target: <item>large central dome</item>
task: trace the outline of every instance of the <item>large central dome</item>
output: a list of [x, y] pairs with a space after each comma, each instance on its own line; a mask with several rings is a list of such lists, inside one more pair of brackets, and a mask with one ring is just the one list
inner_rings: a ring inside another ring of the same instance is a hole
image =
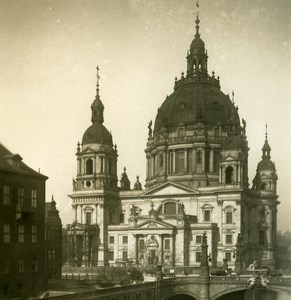
[[220, 89], [219, 77], [216, 78], [214, 71], [210, 77], [207, 71], [207, 61], [208, 57], [203, 40], [200, 38], [199, 27], [199, 20], [197, 17], [196, 22], [196, 32], [195, 37], [192, 42], [187, 57], [187, 73], [185, 77], [183, 72], [180, 80], [176, 79], [175, 83], [174, 92], [168, 96], [159, 109], [155, 122], [154, 130], [157, 132], [164, 126], [177, 126], [182, 123], [186, 125], [201, 122], [205, 124], [218, 125], [216, 124], [226, 125], [230, 119], [239, 121], [238, 115], [234, 110], [234, 106], [229, 97], [224, 94]]
[[169, 127], [178, 126], [182, 123], [186, 125], [194, 124], [198, 122], [202, 122], [206, 125], [218, 125], [216, 124], [226, 125], [231, 118], [235, 118], [239, 123], [238, 115], [234, 110], [234, 106], [229, 97], [224, 94], [220, 89], [218, 80], [213, 77], [201, 78], [200, 81], [195, 78], [183, 78], [176, 82], [174, 92], [169, 96], [166, 99], [158, 110], [153, 131], [157, 132], [164, 126]]
[[[147, 169], [146, 188], [153, 188], [167, 181], [171, 181], [189, 186], [193, 188], [211, 186], [216, 186], [220, 183], [231, 181], [231, 175], [225, 172], [230, 160], [238, 159], [241, 167], [247, 170], [247, 153], [248, 149], [245, 132], [245, 123], [241, 126], [237, 108], [234, 104], [234, 100], [220, 90], [220, 78], [215, 76], [214, 72], [209, 76], [207, 66], [208, 57], [204, 41], [200, 38], [199, 27], [199, 19], [197, 15], [196, 24], [196, 33], [187, 55], [187, 73], [182, 73], [180, 79], [175, 78], [174, 91], [165, 100], [158, 110], [153, 129], [150, 121], [149, 128], [149, 133], [146, 151], [147, 159]], [[247, 171], [240, 173], [236, 167], [236, 182], [240, 181], [247, 186]], [[222, 162], [225, 158], [228, 162]]]

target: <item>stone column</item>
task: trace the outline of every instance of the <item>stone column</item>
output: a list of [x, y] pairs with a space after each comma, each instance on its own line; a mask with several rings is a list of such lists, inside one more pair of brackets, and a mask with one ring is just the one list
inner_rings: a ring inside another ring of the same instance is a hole
[[205, 170], [205, 155], [206, 157], [205, 153], [206, 153], [205, 149], [206, 148], [202, 149], [201, 153], [202, 155], [201, 160], [202, 158], [202, 172], [206, 171]]
[[193, 169], [192, 173], [195, 173], [196, 169], [197, 159], [196, 154], [196, 150], [194, 147], [193, 150], [192, 157], [193, 155], [192, 160], [193, 168], [191, 169]]
[[150, 158], [146, 157], [146, 179], [150, 178], [149, 177], [150, 172], [149, 170], [150, 162], [149, 164], [149, 159]]
[[166, 175], [167, 175], [168, 171], [167, 170], [167, 162], [168, 164], [167, 159], [166, 148], [165, 151], [163, 153], [163, 174]]
[[104, 209], [104, 205], [103, 204], [99, 204], [99, 237], [98, 254], [98, 260], [97, 265], [100, 266], [104, 266], [104, 228]]
[[75, 220], [77, 223], [77, 216], [78, 204], [76, 204], [74, 205], [75, 215]]
[[81, 203], [80, 208], [80, 223], [83, 224], [83, 206]]
[[98, 209], [99, 205], [97, 204], [95, 204], [95, 224], [98, 224]]
[[85, 173], [85, 166], [84, 168], [85, 164], [85, 160], [83, 157], [81, 160], [81, 175], [84, 175]]
[[188, 156], [187, 158], [188, 154], [187, 156], [188, 152], [187, 154], [187, 148], [185, 148], [184, 151], [184, 172], [187, 173], [188, 171]]
[[173, 153], [173, 171], [172, 169], [173, 172], [171, 173], [176, 173], [176, 150], [174, 150]]
[[209, 169], [210, 172], [213, 172], [213, 165], [214, 161], [213, 163], [214, 156], [214, 152], [212, 148], [211, 148], [210, 152]]
[[77, 175], [80, 175], [81, 173], [81, 160], [79, 157], [77, 160]]

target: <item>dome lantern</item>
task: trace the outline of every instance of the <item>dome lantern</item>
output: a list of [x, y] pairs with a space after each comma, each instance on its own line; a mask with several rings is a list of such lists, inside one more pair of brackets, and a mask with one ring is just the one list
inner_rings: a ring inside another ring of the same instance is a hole
[[188, 55], [187, 56], [187, 77], [191, 77], [196, 74], [200, 74], [202, 73], [207, 76], [207, 62], [208, 56], [206, 51], [204, 42], [200, 37], [199, 29], [201, 28], [199, 26], [200, 20], [197, 12], [197, 16], [195, 21], [196, 25], [196, 33], [194, 38], [190, 46], [190, 50]]
[[91, 120], [93, 124], [97, 122], [98, 123], [102, 124], [104, 122], [104, 118], [103, 114], [104, 110], [104, 106], [100, 98], [99, 89], [99, 78], [100, 80], [99, 71], [99, 66], [96, 67], [97, 73], [97, 77], [96, 92], [96, 96], [91, 106], [92, 115]]
[[91, 117], [92, 124], [85, 132], [83, 136], [82, 143], [82, 145], [90, 144], [94, 144], [107, 145], [111, 147], [113, 147], [112, 136], [110, 132], [103, 126], [104, 118], [104, 106], [100, 98], [99, 87], [99, 82], [100, 78], [99, 73], [99, 66], [96, 67], [97, 71], [97, 78], [96, 91], [96, 95], [95, 99], [91, 105], [92, 116]]
[[271, 158], [270, 154], [271, 150], [271, 148], [268, 142], [268, 136], [267, 127], [267, 123], [266, 125], [265, 140], [265, 142], [262, 149], [263, 155], [262, 153], [262, 158], [265, 159], [269, 159]]

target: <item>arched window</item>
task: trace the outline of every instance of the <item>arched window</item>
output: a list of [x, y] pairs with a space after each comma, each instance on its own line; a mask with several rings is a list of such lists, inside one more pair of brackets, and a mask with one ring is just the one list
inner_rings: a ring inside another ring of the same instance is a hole
[[89, 211], [87, 211], [85, 215], [86, 217], [86, 225], [91, 225], [92, 219], [92, 213]]
[[225, 177], [225, 183], [228, 184], [232, 184], [233, 182], [233, 169], [232, 167], [228, 167], [226, 168]]
[[201, 164], [202, 162], [202, 154], [200, 150], [197, 152], [197, 164]]
[[225, 223], [228, 224], [233, 224], [233, 216], [234, 208], [230, 206], [228, 207], [226, 207], [225, 210]]
[[109, 211], [108, 216], [108, 224], [114, 224], [114, 213], [111, 211]]
[[93, 163], [92, 159], [88, 159], [86, 162], [86, 174], [88, 175], [93, 174]]
[[167, 202], [169, 203], [164, 204], [164, 214], [167, 215], [176, 215], [176, 205], [177, 207], [176, 203], [172, 202]]

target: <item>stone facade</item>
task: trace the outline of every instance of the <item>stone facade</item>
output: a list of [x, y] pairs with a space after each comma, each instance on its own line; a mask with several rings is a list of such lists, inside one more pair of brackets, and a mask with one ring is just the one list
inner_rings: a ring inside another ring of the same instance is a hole
[[230, 267], [235, 267], [236, 243], [240, 233], [240, 257], [245, 268], [255, 260], [274, 269], [275, 259], [277, 196], [276, 190], [277, 178], [275, 166], [270, 159], [270, 147], [266, 136], [262, 160], [258, 165], [256, 176], [250, 189], [248, 179], [248, 145], [246, 133], [246, 121], [240, 119], [233, 95], [231, 99], [220, 90], [220, 78], [209, 74], [207, 65], [208, 55], [199, 32], [200, 19], [196, 18], [196, 33], [187, 55], [187, 72], [175, 80], [173, 93], [167, 97], [158, 110], [154, 125], [149, 122], [146, 149], [146, 182], [144, 191], [138, 177], [131, 191], [125, 168], [120, 181], [120, 187], [117, 186], [117, 147], [113, 145], [111, 135], [103, 125], [104, 120], [103, 113], [104, 108], [99, 93], [99, 78], [97, 82], [97, 95], [91, 106], [92, 114], [92, 124], [85, 132], [81, 143], [77, 148], [77, 175], [73, 182], [73, 192], [70, 196], [73, 202], [75, 220], [67, 229], [72, 251], [70, 261], [82, 265], [109, 265], [129, 263], [140, 265], [189, 266], [199, 267], [201, 262], [201, 250], [202, 234], [206, 232], [209, 248], [209, 259], [211, 266], [221, 266], [226, 258]]

